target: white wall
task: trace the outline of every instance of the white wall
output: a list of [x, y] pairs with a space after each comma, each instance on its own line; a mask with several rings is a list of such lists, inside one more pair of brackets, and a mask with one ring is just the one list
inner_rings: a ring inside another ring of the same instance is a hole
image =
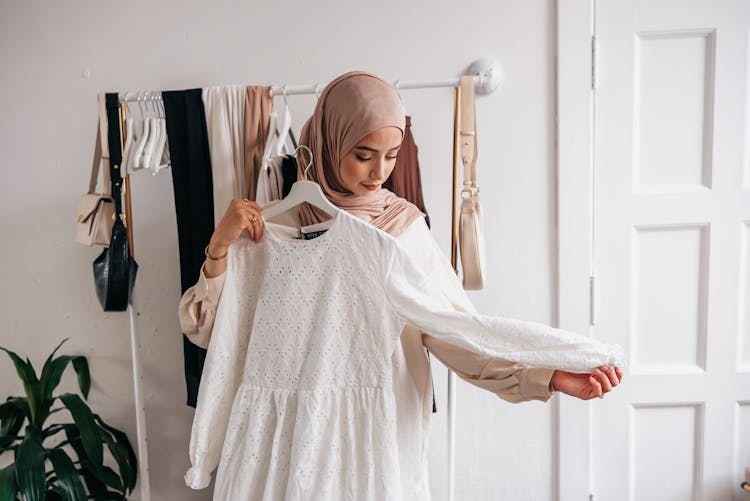
[[[90, 265], [98, 252], [72, 243], [75, 204], [87, 186], [96, 122], [95, 92], [106, 90], [180, 89], [223, 84], [321, 84], [350, 69], [369, 69], [390, 80], [457, 77], [473, 59], [489, 55], [500, 62], [507, 78], [501, 91], [478, 100], [479, 178], [487, 221], [488, 288], [471, 296], [481, 311], [546, 322], [553, 321], [554, 154], [553, 1], [380, 2], [367, 5], [338, 0], [311, 2], [164, 1], [160, 2], [0, 1], [0, 22], [0, 222], [0, 275], [6, 280], [0, 296], [0, 343], [41, 363], [57, 341], [71, 336], [62, 352], [84, 354], [89, 358], [94, 383], [90, 400], [94, 409], [136, 441], [127, 314], [102, 313], [93, 291]], [[180, 295], [176, 226], [170, 171], [155, 177], [140, 172], [133, 180], [135, 247], [140, 269], [137, 286], [138, 325], [142, 339], [153, 498], [159, 500], [210, 499], [210, 492], [190, 492], [181, 480], [188, 463], [187, 444], [193, 410], [184, 405], [181, 340], [175, 311]], [[554, 497], [554, 420], [551, 406], [535, 403], [512, 405], [458, 381], [457, 500], [545, 500]], [[426, 201], [437, 239], [449, 250], [452, 106], [451, 90], [402, 91], [420, 153]], [[445, 499], [445, 370], [436, 363], [434, 374], [440, 411], [433, 419], [430, 465], [434, 500]], [[0, 356], [0, 399], [23, 391], [8, 360]], [[291, 97], [297, 130], [311, 112], [315, 97]], [[74, 389], [73, 378], [68, 374], [63, 386]]]

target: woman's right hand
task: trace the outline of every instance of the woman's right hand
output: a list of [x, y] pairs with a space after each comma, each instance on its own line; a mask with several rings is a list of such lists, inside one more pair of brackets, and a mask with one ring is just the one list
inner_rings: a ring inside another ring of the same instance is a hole
[[216, 259], [206, 259], [204, 272], [208, 279], [222, 274], [226, 269], [226, 256], [229, 246], [239, 237], [243, 230], [247, 230], [250, 238], [257, 243], [263, 235], [264, 225], [261, 215], [262, 209], [256, 202], [245, 199], [233, 199], [224, 215], [215, 229], [209, 242], [208, 253]]

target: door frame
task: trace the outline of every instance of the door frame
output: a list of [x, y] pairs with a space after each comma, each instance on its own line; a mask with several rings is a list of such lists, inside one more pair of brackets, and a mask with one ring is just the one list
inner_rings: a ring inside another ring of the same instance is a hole
[[[593, 209], [594, 109], [592, 83], [595, 77], [593, 43], [595, 12], [595, 0], [555, 0], [556, 55], [555, 60], [556, 91], [555, 108], [556, 137], [555, 161], [557, 233], [556, 237], [557, 273], [557, 292], [556, 315], [559, 328], [591, 336], [593, 256]], [[557, 398], [555, 404], [557, 413], [554, 434], [556, 441], [553, 445], [553, 485], [559, 501], [583, 501], [593, 499], [591, 484], [591, 403], [571, 398]]]

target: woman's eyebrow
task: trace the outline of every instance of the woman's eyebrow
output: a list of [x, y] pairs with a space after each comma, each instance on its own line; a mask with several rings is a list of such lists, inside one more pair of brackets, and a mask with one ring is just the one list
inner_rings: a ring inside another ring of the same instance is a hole
[[[363, 150], [372, 152], [377, 153], [379, 150], [369, 147], [370, 146], [360, 145], [362, 146], [357, 146], [353, 149], [359, 150]], [[392, 151], [400, 148], [402, 144], [400, 144], [396, 146], [387, 150], [388, 151]]]

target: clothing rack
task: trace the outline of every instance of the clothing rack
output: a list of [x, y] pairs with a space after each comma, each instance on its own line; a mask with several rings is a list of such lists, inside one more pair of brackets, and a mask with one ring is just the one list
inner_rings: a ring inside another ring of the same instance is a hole
[[[143, 501], [150, 501], [150, 489], [147, 444], [147, 434], [145, 422], [145, 406], [142, 400], [142, 382], [140, 358], [138, 354], [140, 347], [132, 303], [128, 308], [130, 320], [130, 326], [137, 428], [137, 439], [140, 469], [141, 495]], [[485, 58], [474, 61], [467, 69], [466, 74], [475, 76], [475, 92], [480, 95], [493, 93], [501, 83], [502, 77], [501, 68], [495, 60]], [[448, 501], [454, 501], [455, 458], [455, 375], [448, 369], [447, 420], [448, 434], [447, 438], [448, 446]], [[457, 137], [454, 137], [454, 147], [453, 154], [451, 248], [450, 255], [452, 267], [457, 273], [458, 223], [458, 192], [460, 184], [458, 165], [459, 151]], [[454, 136], [458, 134], [458, 115], [460, 78], [448, 78], [439, 80], [423, 80], [403, 81], [397, 80], [392, 83], [397, 91], [436, 88], [455, 88], [454, 115]], [[133, 102], [162, 102], [161, 93], [156, 91], [119, 92], [119, 99], [121, 103], [121, 131], [124, 130], [123, 123], [125, 119], [125, 104]], [[287, 85], [271, 86], [270, 96], [309, 95], [314, 94], [319, 95], [325, 87], [319, 83], [309, 85]], [[125, 175], [125, 181], [127, 230], [133, 256], [133, 238], [132, 209], [130, 195], [129, 175]]]

